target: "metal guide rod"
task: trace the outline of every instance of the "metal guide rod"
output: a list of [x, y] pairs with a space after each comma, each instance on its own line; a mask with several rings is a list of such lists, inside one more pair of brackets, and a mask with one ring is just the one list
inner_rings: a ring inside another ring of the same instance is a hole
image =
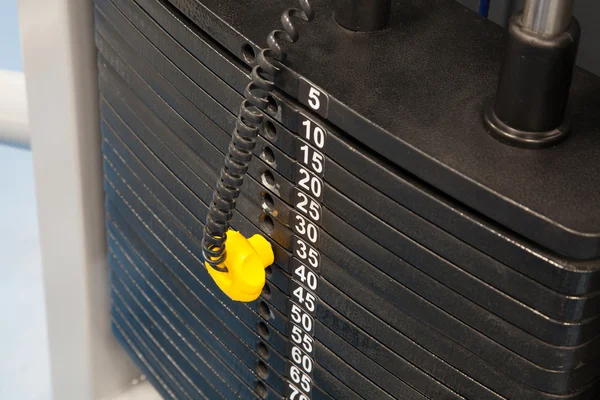
[[553, 36], [558, 35], [566, 31], [571, 22], [574, 0], [526, 0], [523, 11], [522, 20], [524, 28], [540, 36]]
[[565, 139], [571, 130], [571, 119], [567, 112], [568, 97], [572, 79], [580, 36], [580, 27], [577, 21], [572, 15], [574, 0], [526, 0], [522, 13], [512, 18], [508, 27], [506, 53], [500, 74], [498, 87], [493, 107], [487, 111], [485, 119], [491, 134], [501, 141], [520, 147], [537, 148], [552, 146]]

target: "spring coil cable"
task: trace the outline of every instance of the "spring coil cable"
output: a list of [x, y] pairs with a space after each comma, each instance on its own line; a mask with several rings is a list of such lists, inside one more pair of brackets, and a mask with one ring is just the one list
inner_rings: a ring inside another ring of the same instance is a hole
[[257, 58], [257, 65], [252, 69], [251, 80], [244, 93], [245, 99], [241, 105], [232, 137], [225, 159], [208, 212], [203, 235], [202, 248], [205, 261], [214, 269], [221, 272], [227, 272], [227, 268], [219, 265], [226, 259], [226, 250], [225, 243], [229, 227], [241, 188], [251, 160], [258, 135], [263, 126], [264, 116], [263, 112], [267, 110], [269, 103], [268, 97], [275, 87], [275, 78], [280, 70], [279, 64], [283, 63], [287, 56], [280, 43], [280, 39], [290, 43], [295, 43], [299, 38], [299, 32], [293, 22], [293, 18], [306, 22], [312, 21], [315, 14], [308, 0], [300, 0], [300, 9], [292, 8], [285, 10], [281, 16], [282, 30], [273, 30], [267, 37], [267, 48], [261, 50]]

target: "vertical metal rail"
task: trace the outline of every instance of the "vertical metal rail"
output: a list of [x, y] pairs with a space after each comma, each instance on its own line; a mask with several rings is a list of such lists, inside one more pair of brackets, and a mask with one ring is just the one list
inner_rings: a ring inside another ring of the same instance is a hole
[[522, 16], [523, 25], [526, 30], [530, 31], [536, 35], [547, 37], [555, 36], [561, 34], [567, 30], [571, 22], [573, 10], [574, 0], [527, 0], [525, 3]]

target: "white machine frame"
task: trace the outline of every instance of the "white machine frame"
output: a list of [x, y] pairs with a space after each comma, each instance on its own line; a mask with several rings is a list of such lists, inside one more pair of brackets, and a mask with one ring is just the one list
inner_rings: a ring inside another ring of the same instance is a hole
[[19, 17], [29, 113], [29, 131], [34, 163], [42, 260], [47, 314], [52, 393], [55, 400], [75, 400], [124, 399], [156, 399], [156, 391], [136, 389], [124, 394], [141, 375], [110, 333], [109, 269], [107, 263], [101, 142], [99, 127], [97, 73], [93, 23], [93, 2], [89, 0], [19, 0]]

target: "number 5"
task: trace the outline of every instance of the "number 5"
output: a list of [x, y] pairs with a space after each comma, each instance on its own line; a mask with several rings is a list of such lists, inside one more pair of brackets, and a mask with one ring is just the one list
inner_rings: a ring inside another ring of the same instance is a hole
[[318, 90], [313, 87], [311, 87], [309, 91], [309, 98], [308, 102], [311, 108], [315, 110], [319, 110], [321, 104], [320, 101], [319, 97], [321, 94]]

